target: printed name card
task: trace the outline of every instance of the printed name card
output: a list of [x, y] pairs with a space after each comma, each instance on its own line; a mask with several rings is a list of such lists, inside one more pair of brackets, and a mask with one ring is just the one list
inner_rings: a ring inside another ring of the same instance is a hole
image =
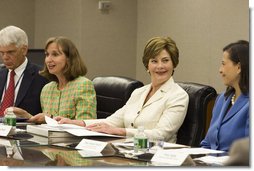
[[186, 153], [175, 153], [174, 150], [158, 150], [154, 155], [152, 159], [151, 160], [151, 161], [159, 164], [160, 163], [162, 164], [160, 165], [167, 166], [181, 166], [188, 157], [190, 155]]
[[14, 134], [15, 130], [14, 132], [14, 129], [12, 129], [12, 126], [6, 125], [0, 125], [0, 136], [2, 136], [6, 137], [6, 136]]
[[109, 143], [105, 142], [98, 141], [86, 139], [82, 139], [82, 141], [74, 148], [82, 150], [88, 150], [100, 153], [107, 145]]

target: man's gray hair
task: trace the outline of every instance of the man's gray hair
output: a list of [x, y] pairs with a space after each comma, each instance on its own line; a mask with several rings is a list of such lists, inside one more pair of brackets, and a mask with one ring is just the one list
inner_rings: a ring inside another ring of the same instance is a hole
[[27, 34], [23, 30], [18, 27], [14, 26], [8, 26], [0, 30], [0, 46], [7, 46], [13, 44], [17, 47], [17, 48], [22, 46], [23, 45], [29, 46], [28, 45], [28, 39]]

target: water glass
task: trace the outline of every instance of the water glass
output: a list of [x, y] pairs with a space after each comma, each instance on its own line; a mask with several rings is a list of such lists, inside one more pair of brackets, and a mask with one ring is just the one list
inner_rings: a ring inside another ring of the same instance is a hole
[[158, 138], [150, 139], [149, 140], [149, 151], [150, 153], [154, 153], [158, 150], [163, 149], [164, 142], [164, 138], [162, 137], [156, 137]]

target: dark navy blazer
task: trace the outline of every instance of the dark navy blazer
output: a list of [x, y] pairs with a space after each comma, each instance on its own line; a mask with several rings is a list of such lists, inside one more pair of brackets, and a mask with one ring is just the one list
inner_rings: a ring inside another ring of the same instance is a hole
[[237, 99], [234, 105], [230, 108], [228, 112], [227, 111], [228, 106], [231, 102], [232, 95], [225, 99], [224, 94], [220, 94], [216, 100], [215, 105], [213, 109], [213, 114], [209, 129], [204, 140], [200, 143], [202, 147], [207, 148], [218, 150], [228, 151], [232, 143], [237, 139], [249, 136], [249, 95], [245, 95], [241, 94]]
[[[39, 74], [40, 67], [36, 65], [31, 63], [28, 60], [28, 63], [24, 71], [24, 75], [20, 86], [14, 106], [21, 108], [33, 115], [35, 115], [42, 112], [41, 106], [40, 103], [40, 94], [42, 89], [44, 85], [48, 83], [48, 80], [40, 75]], [[7, 78], [8, 73], [8, 69], [4, 67], [0, 69], [0, 100], [2, 97]]]

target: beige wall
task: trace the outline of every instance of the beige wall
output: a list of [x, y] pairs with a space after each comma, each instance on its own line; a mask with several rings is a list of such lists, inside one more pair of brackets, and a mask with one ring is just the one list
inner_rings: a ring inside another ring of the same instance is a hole
[[61, 35], [69, 37], [77, 46], [81, 53], [84, 57], [88, 67], [88, 73], [87, 77], [91, 79], [98, 75], [121, 75], [136, 78], [146, 83], [150, 81], [149, 77], [145, 70], [141, 60], [143, 49], [148, 39], [154, 36], [171, 36], [176, 42], [180, 51], [180, 64], [176, 69], [174, 77], [176, 81], [190, 81], [197, 82], [214, 86], [218, 92], [224, 91], [224, 86], [221, 81], [218, 71], [221, 59], [221, 49], [230, 42], [240, 39], [249, 39], [249, 13], [248, 0], [110, 0], [112, 4], [111, 10], [107, 12], [101, 12], [98, 8], [98, 0], [1, 0], [0, 3], [1, 8], [0, 13], [0, 28], [9, 25], [16, 25], [24, 29], [28, 34], [31, 48], [43, 48], [45, 42], [48, 37]]
[[83, 48], [82, 52], [89, 58], [86, 59], [89, 69], [89, 76], [92, 77], [99, 75], [121, 75], [130, 77], [135, 78], [136, 70], [136, 43], [137, 35], [136, 37], [137, 19], [137, 5], [136, 0], [111, 0], [112, 4], [112, 9], [108, 13], [104, 13], [98, 10], [98, 0], [85, 0], [82, 5], [83, 9], [82, 28], [82, 42]]
[[144, 68], [141, 60], [143, 49], [148, 39], [154, 36], [171, 36], [177, 43], [180, 53], [180, 62], [175, 71], [174, 78], [177, 81], [188, 81], [201, 83], [211, 85], [219, 92], [224, 91], [224, 85], [223, 85], [218, 71], [222, 55], [222, 48], [229, 43], [241, 39], [249, 40], [249, 21], [248, 0], [138, 0], [138, 16], [137, 45], [137, 67], [136, 78], [143, 80], [147, 83], [150, 81], [148, 74], [144, 72]]
[[35, 41], [34, 48], [44, 48], [45, 41], [50, 37], [55, 36], [65, 36], [71, 39], [75, 43], [80, 51], [81, 45], [81, 20], [82, 16], [81, 13], [82, 9], [81, 2], [83, 0], [35, 0], [35, 31], [34, 29], [35, 35]]
[[87, 77], [91, 79], [96, 76], [101, 75], [122, 75], [130, 77], [135, 77], [136, 61], [136, 36], [137, 14], [136, 10], [137, 6], [136, 0], [111, 0], [112, 4], [111, 10], [107, 12], [98, 11], [98, 0], [40, 0], [36, 0], [36, 7], [35, 34], [36, 36], [35, 47], [43, 47], [46, 39], [51, 36], [61, 35], [69, 37], [77, 46], [81, 54], [85, 59], [88, 69]]
[[34, 6], [35, 4], [34, 0], [0, 0], [0, 29], [9, 25], [15, 25], [25, 30], [27, 33], [29, 37], [29, 43], [32, 47], [34, 43], [34, 31], [35, 23]]

